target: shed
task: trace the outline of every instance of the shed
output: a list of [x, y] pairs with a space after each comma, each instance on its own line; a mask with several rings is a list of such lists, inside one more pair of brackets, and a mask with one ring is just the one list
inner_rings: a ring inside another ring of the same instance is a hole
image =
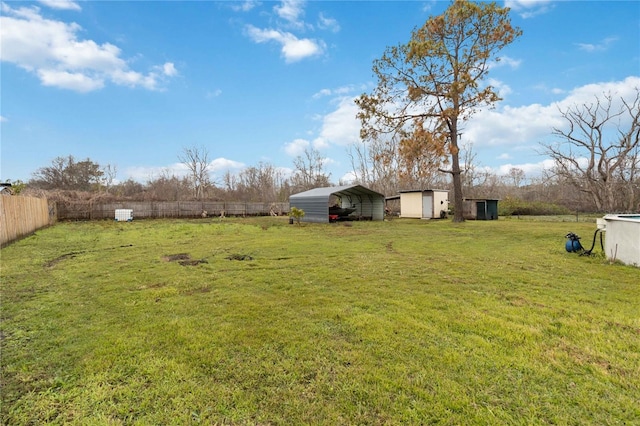
[[305, 214], [301, 221], [308, 222], [326, 223], [330, 221], [330, 207], [334, 209], [339, 208], [346, 212], [353, 209], [348, 215], [339, 216], [344, 219], [383, 220], [385, 199], [383, 195], [360, 185], [349, 185], [347, 186], [322, 187], [291, 195], [289, 200], [290, 208], [295, 207], [303, 210]]
[[407, 218], [419, 218], [424, 219], [441, 218], [445, 218], [449, 207], [448, 190], [426, 189], [424, 190], [412, 190], [400, 191], [400, 217]]
[[476, 220], [498, 220], [498, 199], [463, 199], [463, 216], [465, 219]]

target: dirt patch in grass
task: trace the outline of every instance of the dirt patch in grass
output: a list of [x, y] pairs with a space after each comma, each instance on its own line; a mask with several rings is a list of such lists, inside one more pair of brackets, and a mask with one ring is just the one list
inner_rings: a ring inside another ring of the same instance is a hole
[[180, 254], [166, 255], [162, 259], [167, 262], [177, 262], [183, 266], [195, 266], [204, 263], [208, 263], [207, 259], [191, 259], [190, 255], [185, 253], [178, 253]]
[[167, 255], [162, 257], [163, 260], [169, 262], [179, 261], [184, 260], [188, 260], [190, 259], [190, 255], [186, 253], [181, 253], [179, 254]]
[[51, 268], [58, 264], [60, 262], [66, 259], [71, 259], [84, 252], [71, 252], [61, 255], [56, 258], [45, 263], [44, 266], [46, 268]]
[[73, 252], [66, 253], [57, 257], [57, 258], [51, 260], [45, 263], [44, 266], [46, 268], [51, 268], [60, 262], [66, 259], [71, 259], [75, 257], [80, 254], [95, 252], [100, 251], [113, 250], [123, 248], [133, 247], [133, 244], [125, 244], [127, 245], [122, 245], [114, 247], [110, 247], [98, 250], [85, 250]]
[[206, 293], [207, 293], [211, 292], [211, 288], [208, 286], [201, 286], [203, 287], [195, 288], [191, 289], [183, 292], [182, 294], [190, 296], [191, 295]]
[[178, 262], [180, 265], [185, 266], [195, 266], [199, 264], [208, 263], [208, 261], [204, 259], [196, 259], [192, 260], [182, 260]]
[[229, 260], [244, 261], [248, 261], [253, 260], [253, 257], [249, 255], [245, 254], [232, 254], [226, 257]]

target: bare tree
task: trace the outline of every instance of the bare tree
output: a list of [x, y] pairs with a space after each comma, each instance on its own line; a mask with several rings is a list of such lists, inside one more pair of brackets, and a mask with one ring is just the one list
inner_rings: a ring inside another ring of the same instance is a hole
[[370, 151], [367, 146], [366, 141], [360, 141], [352, 144], [347, 148], [347, 154], [350, 159], [354, 180], [358, 183], [369, 187], [373, 186], [375, 180], [372, 171], [372, 163], [370, 155]]
[[391, 195], [396, 193], [402, 189], [409, 189], [401, 187], [399, 167], [398, 146], [396, 139], [389, 137], [390, 138], [363, 139], [349, 147], [348, 154], [351, 159], [351, 163], [356, 182], [386, 195]]
[[[240, 172], [235, 178], [234, 185], [234, 189], [238, 195], [238, 199], [246, 201], [253, 201], [274, 202], [279, 201], [279, 194], [284, 182], [284, 177], [282, 171], [270, 164], [261, 162], [256, 166], [248, 167]], [[227, 182], [231, 182], [231, 179], [226, 179]]]
[[486, 187], [492, 176], [492, 173], [482, 168], [478, 167], [476, 156], [471, 143], [465, 143], [462, 147], [460, 152], [463, 171], [461, 175], [463, 190], [467, 197], [480, 197], [485, 191]]
[[117, 166], [108, 164], [102, 168], [103, 175], [102, 176], [101, 182], [107, 192], [109, 192], [117, 175]]
[[525, 172], [521, 169], [516, 167], [512, 167], [509, 171], [507, 176], [510, 184], [514, 186], [515, 188], [519, 188], [524, 181], [526, 176]]
[[194, 195], [195, 199], [200, 199], [203, 197], [204, 189], [211, 183], [209, 177], [210, 165], [209, 154], [207, 149], [203, 147], [192, 147], [188, 148], [184, 148], [182, 152], [178, 157], [182, 164], [186, 166], [189, 172], [189, 178], [193, 187]]
[[311, 148], [307, 148], [302, 155], [298, 156], [294, 161], [295, 170], [290, 179], [294, 188], [300, 191], [304, 191], [318, 187], [330, 186], [330, 174], [326, 174], [324, 167], [325, 160], [316, 149]]
[[609, 93], [595, 98], [594, 102], [570, 107], [560, 112], [567, 124], [568, 130], [554, 128], [553, 133], [561, 140], [554, 144], [542, 144], [545, 153], [555, 161], [555, 172], [576, 189], [589, 195], [597, 211], [633, 210], [638, 203], [639, 187], [638, 175], [640, 168], [640, 89], [635, 87], [635, 97], [631, 99], [620, 98], [620, 104], [616, 107], [613, 96]]
[[187, 199], [187, 195], [192, 188], [192, 181], [187, 177], [179, 178], [168, 169], [164, 169], [158, 177], [150, 177], [146, 183], [144, 198], [152, 200], [177, 201]]

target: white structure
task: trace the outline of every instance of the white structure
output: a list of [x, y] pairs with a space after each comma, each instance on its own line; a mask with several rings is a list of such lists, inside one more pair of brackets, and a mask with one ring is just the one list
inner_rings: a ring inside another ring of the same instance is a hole
[[640, 215], [622, 215], [607, 215], [603, 218], [606, 223], [605, 254], [611, 260], [618, 260], [626, 264], [640, 267]]
[[442, 218], [446, 217], [449, 207], [448, 190], [408, 190], [406, 191], [400, 191], [400, 217], [405, 218], [419, 218], [423, 219]]
[[133, 210], [131, 209], [116, 209], [115, 212], [115, 220], [118, 221], [132, 221], [133, 219]]

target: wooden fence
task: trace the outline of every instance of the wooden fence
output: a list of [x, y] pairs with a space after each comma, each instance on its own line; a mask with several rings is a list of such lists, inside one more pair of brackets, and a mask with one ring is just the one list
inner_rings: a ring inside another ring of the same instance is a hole
[[47, 199], [30, 197], [4, 195], [0, 195], [0, 245], [4, 246], [13, 241], [29, 234], [43, 227], [47, 226], [55, 221], [55, 210], [50, 211]]
[[57, 216], [59, 220], [82, 220], [115, 219], [115, 209], [132, 209], [134, 219], [147, 218], [192, 218], [203, 217], [203, 212], [208, 217], [220, 216], [224, 212], [224, 216], [251, 216], [274, 215], [287, 215], [289, 208], [289, 203], [272, 203], [205, 201], [178, 201], [174, 202], [156, 201], [91, 202], [87, 201], [79, 201], [75, 202], [57, 203]]

